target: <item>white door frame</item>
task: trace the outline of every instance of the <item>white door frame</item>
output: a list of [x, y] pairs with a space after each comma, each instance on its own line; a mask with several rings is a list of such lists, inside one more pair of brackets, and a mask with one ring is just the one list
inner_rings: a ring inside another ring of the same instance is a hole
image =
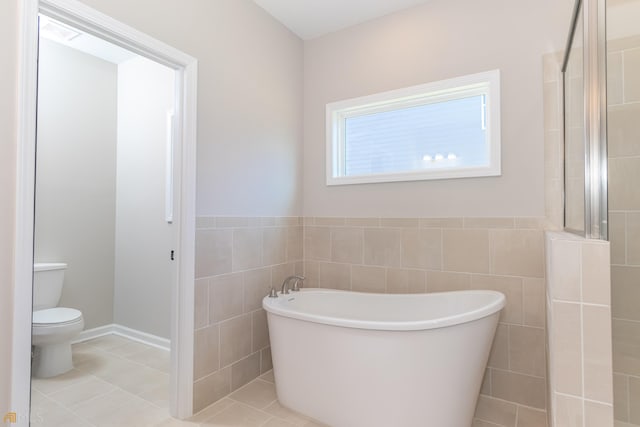
[[17, 414], [17, 426], [29, 426], [31, 355], [32, 290], [35, 176], [37, 94], [37, 50], [38, 38], [37, 17], [40, 12], [174, 69], [177, 75], [176, 96], [176, 135], [174, 159], [174, 174], [179, 187], [175, 188], [176, 203], [174, 223], [178, 228], [177, 257], [177, 286], [173, 285], [171, 315], [171, 382], [170, 411], [173, 416], [183, 419], [193, 414], [194, 295], [195, 229], [195, 205], [197, 60], [186, 54], [75, 0], [23, 0], [19, 2], [20, 23], [18, 104], [18, 133], [17, 162], [15, 270], [12, 352], [11, 407]]

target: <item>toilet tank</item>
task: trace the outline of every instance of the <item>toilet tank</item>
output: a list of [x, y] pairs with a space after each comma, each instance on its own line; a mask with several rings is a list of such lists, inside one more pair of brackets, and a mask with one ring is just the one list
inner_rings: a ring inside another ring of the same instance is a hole
[[57, 306], [61, 296], [64, 280], [64, 274], [68, 264], [62, 263], [34, 263], [33, 296], [33, 311], [49, 308], [53, 308]]

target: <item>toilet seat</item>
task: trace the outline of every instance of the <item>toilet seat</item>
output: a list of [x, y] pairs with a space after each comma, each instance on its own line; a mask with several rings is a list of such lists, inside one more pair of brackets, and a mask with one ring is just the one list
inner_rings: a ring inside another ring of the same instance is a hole
[[82, 320], [82, 312], [76, 309], [61, 307], [49, 308], [51, 309], [38, 310], [33, 312], [32, 321], [33, 327], [52, 327], [66, 325], [81, 322]]

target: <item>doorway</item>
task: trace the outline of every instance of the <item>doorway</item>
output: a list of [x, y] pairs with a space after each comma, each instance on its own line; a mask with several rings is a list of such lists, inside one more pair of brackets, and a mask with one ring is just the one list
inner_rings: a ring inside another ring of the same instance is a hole
[[[40, 419], [44, 425], [79, 424], [81, 419], [91, 421], [94, 414], [109, 412], [122, 416], [129, 407], [131, 421], [141, 414], [157, 421], [168, 412], [171, 289], [175, 286], [175, 262], [170, 257], [177, 235], [173, 220], [172, 164], [175, 71], [169, 68], [41, 14], [38, 65], [38, 96], [34, 257], [34, 309], [31, 411], [33, 423]], [[117, 411], [105, 411], [103, 407], [120, 398], [128, 404]], [[68, 353], [62, 356], [53, 346], [68, 346], [71, 341], [73, 365]], [[61, 279], [53, 282], [45, 278], [53, 274]]]
[[[33, 238], [34, 232], [34, 195], [40, 188], [34, 186], [36, 156], [35, 143], [36, 116], [37, 14], [41, 13], [63, 25], [128, 50], [144, 64], [155, 63], [168, 68], [175, 75], [173, 91], [175, 101], [171, 111], [165, 111], [163, 133], [169, 133], [173, 138], [167, 138], [162, 147], [163, 169], [169, 178], [163, 182], [165, 203], [162, 221], [174, 228], [169, 247], [164, 248], [165, 259], [174, 258], [173, 271], [165, 317], [171, 316], [163, 327], [170, 339], [171, 355], [169, 366], [169, 409], [172, 416], [183, 418], [190, 416], [192, 411], [193, 333], [193, 280], [195, 221], [195, 126], [196, 60], [181, 52], [77, 2], [57, 0], [29, 0], [24, 3], [23, 17], [24, 35], [22, 50], [23, 75], [20, 98], [24, 112], [21, 117], [20, 176], [18, 199], [20, 214], [17, 233], [23, 243], [16, 251], [16, 279], [18, 284], [15, 299], [14, 332], [14, 377], [12, 381], [12, 407], [29, 408], [31, 359], [32, 287], [33, 262], [46, 260], [34, 258]], [[28, 425], [29, 421], [24, 415], [18, 419], [18, 425]], [[148, 336], [159, 336], [164, 334], [152, 331]], [[149, 297], [149, 289], [140, 292]], [[140, 335], [132, 338], [139, 340], [146, 337]], [[123, 237], [128, 227], [123, 226]], [[138, 307], [140, 313], [147, 307]], [[146, 242], [147, 248], [154, 243]], [[75, 162], [69, 157], [70, 165]], [[124, 184], [123, 189], [131, 187]]]

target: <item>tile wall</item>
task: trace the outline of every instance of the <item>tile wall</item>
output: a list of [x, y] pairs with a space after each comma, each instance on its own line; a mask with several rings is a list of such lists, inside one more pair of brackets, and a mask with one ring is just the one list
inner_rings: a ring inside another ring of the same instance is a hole
[[262, 298], [267, 295], [272, 285], [278, 286], [286, 276], [302, 272], [303, 246], [302, 219], [297, 217], [198, 217], [196, 228], [195, 338], [194, 365], [194, 413], [234, 391], [272, 368], [266, 315], [261, 305]]
[[601, 240], [589, 240], [564, 232], [547, 232], [546, 236], [547, 300], [547, 324], [549, 336], [548, 349], [549, 377], [549, 425], [561, 427], [569, 426], [582, 427], [613, 427], [613, 408], [611, 330], [609, 243]]
[[492, 426], [517, 427], [546, 425], [546, 386], [544, 290], [544, 252], [542, 220], [534, 218], [453, 218], [435, 219], [413, 218], [304, 218], [304, 269], [308, 286], [371, 292], [403, 293], [430, 292], [470, 289], [493, 289], [503, 292], [508, 300], [501, 317], [478, 405], [475, 426]]
[[636, 426], [640, 425], [640, 237], [640, 194], [636, 184], [640, 176], [640, 37], [608, 41], [608, 127], [609, 159], [609, 215], [611, 250], [613, 333], [613, 354], [615, 419]]

